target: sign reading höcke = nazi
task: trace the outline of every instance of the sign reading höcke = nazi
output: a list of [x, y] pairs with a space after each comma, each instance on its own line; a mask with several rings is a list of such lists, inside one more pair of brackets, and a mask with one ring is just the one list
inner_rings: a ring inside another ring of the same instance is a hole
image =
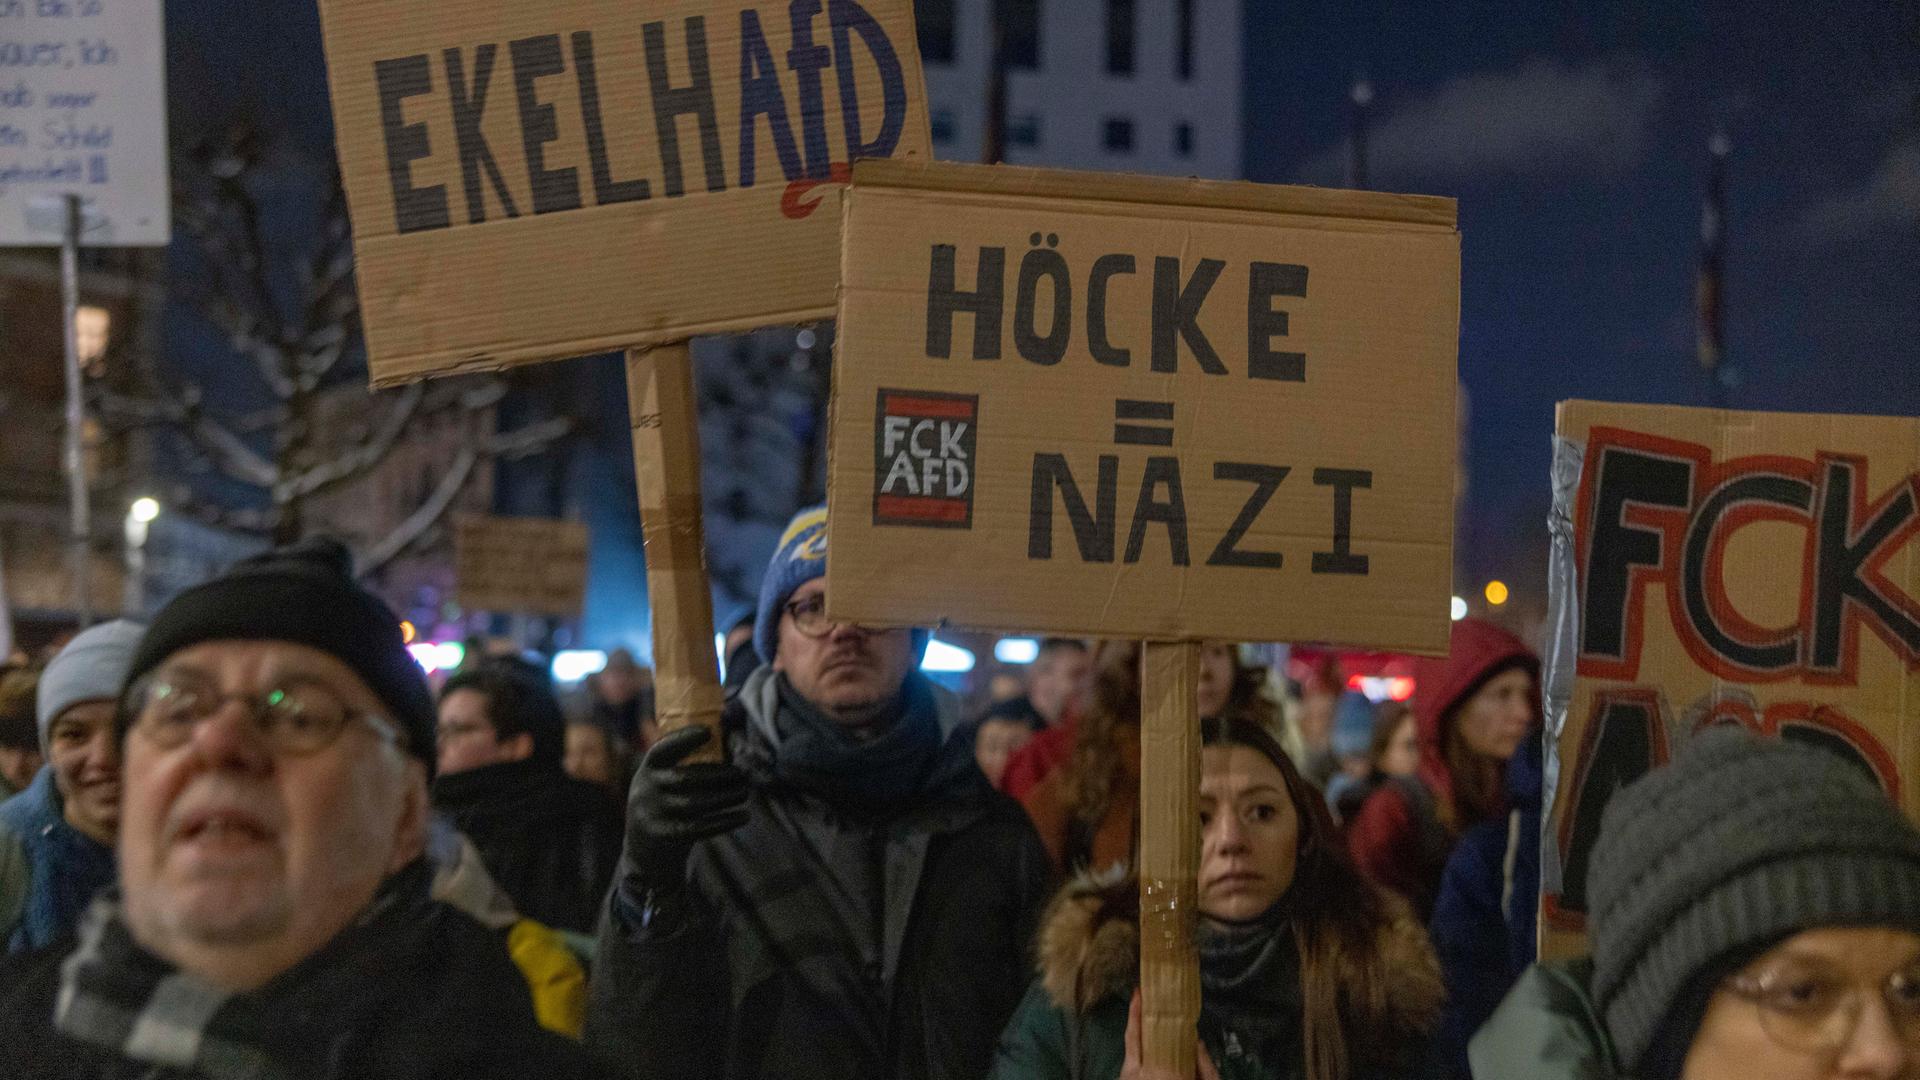
[[[1444, 649], [1450, 565], [1454, 342], [1457, 322], [1457, 238], [1448, 201], [958, 166], [916, 167], [860, 164], [846, 196], [845, 262], [836, 364], [828, 599], [836, 617], [879, 623], [912, 623], [1160, 638], [1323, 639], [1410, 649]], [[965, 574], [926, 575], [926, 566], [966, 567]]]

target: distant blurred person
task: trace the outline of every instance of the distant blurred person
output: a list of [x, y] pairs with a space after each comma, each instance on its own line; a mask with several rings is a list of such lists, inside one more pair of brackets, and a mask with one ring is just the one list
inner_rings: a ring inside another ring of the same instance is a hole
[[1093, 674], [1093, 658], [1084, 640], [1062, 637], [1048, 637], [1040, 643], [1038, 653], [1029, 670], [1026, 693], [1034, 709], [1049, 727], [1056, 725], [1083, 699], [1091, 686]]
[[956, 733], [956, 737], [972, 737], [976, 762], [989, 781], [998, 787], [1010, 757], [1030, 740], [1045, 726], [1042, 718], [1025, 698], [1016, 698], [994, 704], [980, 718]]
[[1469, 617], [1453, 624], [1450, 654], [1443, 660], [1419, 660], [1416, 670], [1415, 712], [1421, 752], [1417, 783], [1386, 784], [1375, 790], [1349, 824], [1346, 837], [1356, 866], [1373, 880], [1406, 896], [1424, 921], [1431, 916], [1445, 862], [1460, 834], [1478, 823], [1503, 818], [1509, 809], [1504, 776], [1509, 759], [1540, 719], [1539, 658], [1515, 636], [1489, 622]]
[[[1140, 646], [1133, 642], [1110, 642], [1101, 647], [1089, 704], [1078, 724], [1070, 758], [1021, 797], [1058, 875], [1100, 873], [1133, 863], [1138, 838], [1141, 702]], [[1262, 672], [1241, 667], [1235, 646], [1218, 642], [1204, 644], [1196, 693], [1198, 710], [1203, 720], [1233, 715], [1272, 730], [1275, 708], [1261, 694]]]
[[1322, 658], [1302, 684], [1296, 719], [1305, 757], [1300, 766], [1306, 779], [1324, 789], [1339, 767], [1332, 745], [1337, 708], [1343, 692], [1344, 682], [1336, 659], [1330, 656]]
[[35, 710], [38, 672], [24, 667], [8, 671], [0, 677], [0, 803], [26, 789], [44, 762]]
[[725, 666], [723, 684], [727, 693], [737, 691], [760, 665], [761, 661], [754, 647], [755, 612], [750, 609], [737, 617], [726, 633], [723, 646], [723, 653]]
[[637, 662], [629, 650], [623, 647], [612, 650], [603, 669], [589, 678], [594, 704], [594, 718], [624, 742], [636, 754], [642, 753], [657, 735], [655, 723], [655, 699], [651, 670]]
[[1389, 782], [1416, 783], [1420, 757], [1417, 728], [1412, 710], [1403, 702], [1385, 701], [1374, 707], [1372, 724], [1358, 772], [1344, 768], [1329, 784], [1328, 797], [1336, 822], [1344, 826], [1358, 815], [1361, 808], [1376, 789]]
[[590, 721], [573, 721], [566, 724], [563, 766], [567, 775], [578, 781], [599, 785], [618, 793], [621, 772], [611, 736], [603, 727]]
[[[1374, 731], [1377, 709], [1372, 700], [1356, 690], [1346, 690], [1337, 699], [1329, 747], [1337, 767], [1323, 787], [1330, 810], [1335, 808], [1336, 793], [1365, 778], [1371, 770], [1367, 752]], [[1339, 822], [1338, 812], [1334, 809], [1335, 821]]]
[[1023, 678], [1014, 671], [1002, 670], [994, 673], [989, 679], [985, 696], [989, 705], [1025, 696], [1025, 683]]
[[583, 933], [591, 933], [619, 856], [623, 823], [618, 799], [607, 789], [568, 778], [562, 764], [565, 737], [563, 716], [543, 673], [515, 659], [495, 659], [453, 677], [441, 691], [437, 730], [439, 774], [430, 786], [433, 805], [473, 842], [493, 879], [510, 895], [519, 913], [552, 927]]
[[121, 753], [115, 722], [117, 702], [144, 628], [121, 619], [95, 626], [74, 637], [48, 665], [35, 687], [38, 736], [50, 766], [41, 770], [26, 790], [0, 805], [0, 933], [7, 935], [7, 952], [42, 949], [71, 933], [94, 896], [117, 880], [114, 846], [121, 815]]

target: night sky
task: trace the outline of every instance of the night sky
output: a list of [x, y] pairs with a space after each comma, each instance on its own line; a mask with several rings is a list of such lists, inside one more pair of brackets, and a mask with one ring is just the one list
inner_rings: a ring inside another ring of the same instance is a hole
[[[1527, 580], [1544, 559], [1552, 405], [1563, 398], [1712, 405], [1715, 388], [1695, 362], [1694, 292], [1709, 137], [1717, 123], [1729, 134], [1725, 353], [1740, 379], [1724, 400], [1737, 408], [1920, 415], [1920, 6], [1911, 3], [1494, 5], [1263, 2], [1247, 21], [1249, 177], [1264, 181], [1339, 184], [1345, 173], [1343, 96], [1356, 70], [1375, 84], [1370, 140], [1371, 187], [1458, 197], [1463, 244], [1461, 375], [1471, 401], [1468, 504], [1457, 540], [1467, 587], [1496, 574]], [[1354, 422], [1366, 423], [1365, 403], [1355, 403]]]
[[[1468, 501], [1458, 541], [1468, 590], [1489, 575], [1516, 579], [1525, 600], [1546, 551], [1547, 468], [1554, 402], [1571, 397], [1697, 405], [1714, 403], [1714, 385], [1695, 363], [1694, 289], [1709, 136], [1717, 123], [1729, 134], [1725, 353], [1739, 380], [1724, 393], [1732, 407], [1920, 415], [1920, 3], [1365, 5], [1255, 0], [1245, 12], [1247, 174], [1257, 181], [1340, 184], [1345, 171], [1346, 91], [1358, 71], [1375, 86], [1370, 134], [1372, 187], [1458, 197], [1464, 256], [1460, 371], [1471, 400]], [[173, 0], [167, 7], [175, 129], [237, 102], [254, 102], [321, 147], [330, 139], [317, 16], [311, 0]], [[1353, 401], [1350, 422], [1370, 423], [1369, 402]]]

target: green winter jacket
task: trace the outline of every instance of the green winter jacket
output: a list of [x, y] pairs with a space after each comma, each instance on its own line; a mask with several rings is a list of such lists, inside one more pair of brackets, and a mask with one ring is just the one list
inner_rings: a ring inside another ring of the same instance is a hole
[[[990, 1080], [1116, 1080], [1124, 1064], [1124, 1040], [1132, 994], [1137, 981], [1138, 935], [1136, 881], [1082, 878], [1067, 886], [1052, 905], [1038, 941], [1039, 976], [1017, 1008], [999, 1043]], [[1351, 1080], [1396, 1080], [1417, 1075], [1427, 1049], [1427, 1035], [1437, 1023], [1444, 992], [1431, 946], [1409, 910], [1380, 931], [1380, 948], [1397, 978], [1388, 991], [1384, 1014], [1368, 1024], [1368, 1036], [1348, 1040], [1356, 1061]], [[1281, 1062], [1261, 1062], [1237, 1053], [1229, 1035], [1202, 1026], [1201, 1037], [1223, 1080], [1296, 1080], [1304, 1074], [1304, 1047]]]
[[1603, 1022], [1589, 996], [1592, 962], [1585, 959], [1539, 964], [1527, 969], [1468, 1047], [1474, 1080], [1630, 1080], [1618, 1067]]

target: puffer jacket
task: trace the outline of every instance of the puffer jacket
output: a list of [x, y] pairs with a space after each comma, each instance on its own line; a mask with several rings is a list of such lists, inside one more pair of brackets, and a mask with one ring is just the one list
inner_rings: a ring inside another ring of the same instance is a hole
[[1447, 862], [1429, 929], [1445, 975], [1448, 997], [1447, 1010], [1436, 1043], [1437, 1076], [1467, 1077], [1467, 1042], [1492, 1014], [1516, 979], [1534, 962], [1538, 924], [1543, 760], [1540, 731], [1534, 732], [1510, 761], [1506, 775], [1511, 811], [1506, 819], [1480, 823], [1465, 833]]
[[41, 768], [26, 790], [0, 804], [0, 935], [10, 953], [45, 948], [73, 931], [92, 897], [118, 880], [115, 852], [67, 823], [51, 766]]
[[1602, 1021], [1590, 998], [1592, 964], [1590, 959], [1538, 964], [1526, 970], [1487, 1022], [1472, 1039], [1468, 1053], [1474, 1080], [1630, 1080], [1618, 1065]]
[[[773, 770], [777, 673], [762, 667], [727, 705], [728, 752], [752, 782], [747, 823], [696, 845], [688, 867], [688, 887], [672, 910], [635, 917], [622, 884], [616, 884], [602, 924], [591, 979], [586, 1044], [642, 1080], [976, 1080], [988, 1070], [996, 1038], [1016, 1005], [1028, 966], [1028, 944], [1046, 897], [1047, 855], [1020, 806], [990, 786], [964, 740], [948, 740], [915, 802], [884, 822], [781, 781]], [[842, 896], [825, 862], [827, 850], [866, 850], [885, 881], [878, 896]], [[849, 900], [872, 908], [883, 929], [878, 942], [867, 942], [848, 917]], [[958, 702], [931, 686], [943, 732], [957, 726]]]
[[[1129, 876], [1079, 877], [1063, 890], [1050, 909], [1039, 940], [1038, 976], [1003, 1034], [990, 1080], [1112, 1080], [1121, 1073], [1130, 1001], [1138, 982], [1139, 933], [1137, 881]], [[1378, 931], [1377, 945], [1393, 975], [1377, 1013], [1362, 1016], [1362, 1006], [1343, 992], [1356, 981], [1343, 978], [1341, 1007], [1354, 1068], [1349, 1080], [1385, 1080], [1415, 1076], [1426, 1053], [1426, 1034], [1437, 1022], [1442, 994], [1438, 968], [1422, 931], [1401, 906], [1401, 914]], [[1239, 1053], [1236, 1035], [1208, 1021], [1204, 1005], [1199, 1035], [1223, 1080], [1291, 1080], [1305, 1075], [1304, 1045], [1281, 1066], [1263, 1065]]]

